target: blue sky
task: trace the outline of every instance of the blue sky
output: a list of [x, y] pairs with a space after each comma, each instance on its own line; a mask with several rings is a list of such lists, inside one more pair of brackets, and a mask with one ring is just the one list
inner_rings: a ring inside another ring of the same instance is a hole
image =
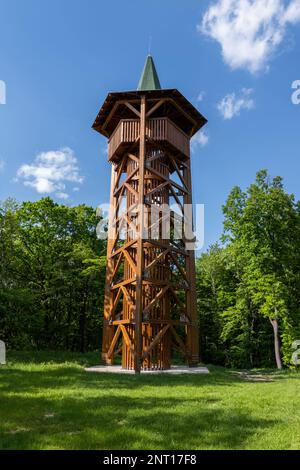
[[[105, 139], [90, 129], [107, 92], [136, 89], [148, 50], [149, 36], [152, 36], [152, 52], [163, 87], [179, 89], [209, 119], [205, 132], [194, 142], [192, 159], [194, 203], [205, 203], [205, 232], [206, 246], [218, 239], [222, 229], [222, 207], [233, 185], [248, 186], [259, 169], [267, 168], [272, 175], [283, 175], [287, 190], [300, 198], [299, 178], [300, 174], [299, 140], [300, 107], [291, 103], [292, 83], [300, 77], [300, 0], [147, 0], [113, 0], [107, 2], [96, 0], [0, 0], [0, 80], [6, 83], [6, 105], [0, 105], [0, 201], [10, 196], [20, 200], [36, 200], [49, 193], [56, 201], [71, 204], [86, 203], [95, 206], [108, 200], [110, 168], [105, 155]], [[38, 180], [37, 169], [47, 165], [49, 178]]]

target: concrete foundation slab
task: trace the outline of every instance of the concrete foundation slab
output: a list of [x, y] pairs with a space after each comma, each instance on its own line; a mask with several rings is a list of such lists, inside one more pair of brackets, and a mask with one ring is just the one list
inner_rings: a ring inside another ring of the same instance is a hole
[[[209, 370], [205, 367], [196, 367], [190, 368], [186, 366], [172, 366], [172, 368], [167, 370], [142, 370], [141, 373], [143, 375], [156, 374], [154, 375], [161, 374], [166, 374], [175, 375], [188, 374], [192, 375], [201, 374], [210, 374]], [[124, 369], [120, 366], [112, 366], [98, 365], [100, 366], [95, 366], [84, 369], [88, 372], [101, 373], [124, 374], [131, 375], [135, 374], [134, 370], [128, 370]]]

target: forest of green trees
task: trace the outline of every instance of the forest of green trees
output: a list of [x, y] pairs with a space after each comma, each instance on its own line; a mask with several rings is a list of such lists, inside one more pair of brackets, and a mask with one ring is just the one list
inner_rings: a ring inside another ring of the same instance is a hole
[[[300, 204], [284, 190], [281, 177], [270, 178], [266, 171], [260, 171], [255, 181], [245, 193], [238, 187], [233, 188], [223, 208], [224, 218], [224, 231], [220, 241], [197, 259], [197, 282], [202, 362], [242, 368], [291, 366], [292, 342], [300, 338]], [[57, 204], [48, 197], [35, 202], [18, 203], [10, 199], [0, 204], [0, 338], [6, 342], [9, 349], [28, 350], [55, 350], [86, 351], [100, 349], [101, 338], [103, 298], [105, 275], [106, 249], [105, 242], [97, 239], [95, 229], [98, 221], [95, 209], [84, 205], [73, 207]]]

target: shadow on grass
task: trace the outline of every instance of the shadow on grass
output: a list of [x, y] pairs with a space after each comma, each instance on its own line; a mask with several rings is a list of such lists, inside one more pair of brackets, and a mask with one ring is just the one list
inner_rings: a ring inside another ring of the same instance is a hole
[[100, 361], [100, 352], [76, 353], [61, 351], [7, 351], [7, 357], [8, 365], [20, 362], [26, 364], [41, 364], [48, 363], [63, 364], [67, 362], [77, 363], [81, 365], [86, 366], [94, 364]]
[[0, 369], [0, 398], [1, 402], [0, 449], [154, 449], [243, 449], [250, 436], [273, 426], [276, 422], [271, 419], [254, 419], [246, 410], [235, 407], [234, 400], [225, 406], [222, 401], [223, 395], [234, 394], [232, 387], [241, 385], [240, 379], [219, 368], [212, 368], [211, 375], [171, 376], [134, 376], [87, 373], [76, 365], [68, 364], [62, 358], [60, 364], [55, 358], [55, 364], [31, 370], [22, 369], [22, 365], [13, 362], [11, 367]]
[[211, 448], [228, 449], [243, 449], [249, 436], [272, 426], [275, 422], [271, 420], [251, 418], [247, 413], [232, 408], [220, 409], [217, 399], [202, 399], [166, 397], [153, 397], [149, 395], [139, 398], [124, 394], [119, 398], [115, 389], [115, 395], [98, 398], [63, 397], [55, 399], [38, 396], [34, 398], [24, 396], [10, 397], [9, 408], [13, 413], [7, 423], [2, 425], [0, 448], [5, 449], [111, 449], [207, 449]]
[[8, 392], [13, 390], [18, 393], [27, 392], [27, 393], [38, 390], [54, 389], [76, 386], [78, 383], [83, 389], [109, 390], [107, 389], [118, 390], [122, 389], [135, 390], [146, 386], [161, 387], [184, 386], [191, 387], [199, 387], [209, 385], [216, 386], [229, 386], [240, 382], [239, 378], [232, 374], [231, 375], [218, 368], [212, 368], [212, 374], [194, 375], [166, 375], [162, 374], [154, 375], [143, 375], [139, 376], [122, 374], [99, 373], [87, 372], [82, 368], [75, 365], [62, 363], [60, 365], [50, 363], [43, 368], [36, 370], [24, 370], [20, 364], [16, 365], [11, 368], [7, 367], [0, 370], [0, 392]]

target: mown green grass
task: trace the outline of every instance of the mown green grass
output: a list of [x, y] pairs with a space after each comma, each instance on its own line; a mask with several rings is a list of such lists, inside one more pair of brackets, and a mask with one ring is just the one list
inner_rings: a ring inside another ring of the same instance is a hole
[[259, 372], [259, 376], [244, 377], [222, 368], [210, 367], [211, 375], [189, 376], [134, 376], [86, 373], [82, 367], [100, 362], [96, 354], [78, 355], [55, 353], [17, 353], [8, 355], [8, 366], [0, 366], [0, 449], [148, 449], [152, 450], [217, 449], [300, 449], [300, 374], [296, 372]]

